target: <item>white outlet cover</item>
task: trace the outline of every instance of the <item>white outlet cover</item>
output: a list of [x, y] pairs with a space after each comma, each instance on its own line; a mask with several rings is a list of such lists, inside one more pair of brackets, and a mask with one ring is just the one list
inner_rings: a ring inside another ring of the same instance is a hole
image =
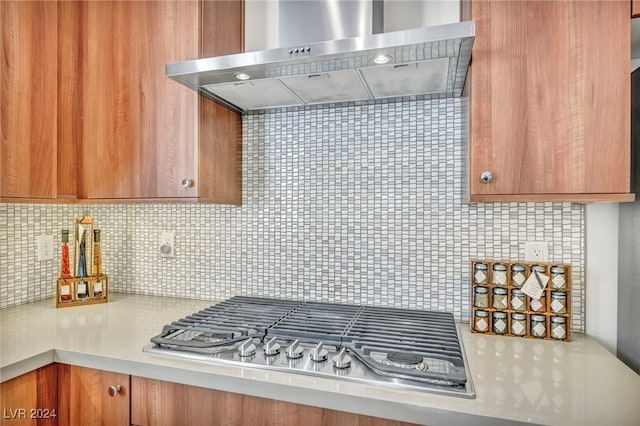
[[160, 236], [159, 247], [158, 249], [160, 257], [175, 257], [175, 236], [174, 232], [170, 231], [163, 231]]
[[43, 261], [52, 260], [54, 256], [53, 245], [54, 243], [53, 239], [53, 235], [41, 235], [36, 237], [37, 253], [37, 261]]
[[549, 246], [548, 242], [542, 242], [525, 242], [525, 262], [535, 262], [537, 261], [542, 262], [549, 262]]

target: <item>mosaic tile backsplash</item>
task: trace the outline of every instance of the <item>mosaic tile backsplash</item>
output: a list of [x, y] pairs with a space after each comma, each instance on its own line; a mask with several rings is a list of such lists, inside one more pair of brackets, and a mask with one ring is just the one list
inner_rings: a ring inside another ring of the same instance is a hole
[[[58, 242], [60, 229], [71, 228], [75, 214], [92, 214], [102, 235], [104, 269], [110, 276], [111, 291], [188, 298], [218, 300], [238, 294], [452, 311], [458, 320], [469, 321], [470, 259], [523, 260], [525, 241], [549, 241], [551, 261], [573, 264], [573, 330], [584, 331], [584, 207], [568, 203], [467, 204], [464, 200], [466, 107], [464, 98], [290, 110], [250, 115], [243, 118], [243, 206], [163, 204], [66, 206], [62, 205], [0, 204], [0, 308], [52, 297], [59, 266], [59, 252], [53, 261], [36, 261], [36, 235], [53, 234]], [[163, 229], [176, 232], [175, 258], [158, 257], [158, 240]]]

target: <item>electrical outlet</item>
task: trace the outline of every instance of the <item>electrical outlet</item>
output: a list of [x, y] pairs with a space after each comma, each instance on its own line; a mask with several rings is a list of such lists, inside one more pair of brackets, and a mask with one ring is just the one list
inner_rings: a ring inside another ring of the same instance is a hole
[[525, 261], [530, 262], [534, 262], [538, 261], [543, 262], [549, 262], [549, 247], [548, 242], [525, 242]]
[[159, 253], [160, 257], [175, 257], [175, 237], [174, 232], [170, 231], [163, 231], [160, 236]]
[[53, 239], [53, 235], [42, 235], [37, 237], [36, 236], [37, 254], [37, 260], [40, 261], [53, 260], [53, 246], [54, 242]]

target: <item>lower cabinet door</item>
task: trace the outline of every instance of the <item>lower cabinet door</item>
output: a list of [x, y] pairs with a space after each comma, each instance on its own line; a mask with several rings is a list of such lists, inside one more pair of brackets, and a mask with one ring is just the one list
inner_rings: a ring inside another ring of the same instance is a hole
[[130, 375], [121, 374], [81, 367], [59, 364], [58, 369], [58, 388], [59, 424], [75, 426], [101, 425], [126, 426], [130, 425]]
[[313, 426], [345, 425], [356, 426], [401, 426], [410, 424], [402, 422], [337, 411], [310, 406], [191, 386], [131, 376], [131, 425], [141, 426], [208, 425], [263, 425], [296, 426], [300, 425]]
[[56, 397], [57, 379], [57, 370], [55, 364], [51, 364], [2, 383], [0, 387], [0, 405], [2, 409], [2, 416], [0, 423], [3, 426], [17, 425], [24, 426], [53, 426], [64, 423], [58, 423], [58, 413]]

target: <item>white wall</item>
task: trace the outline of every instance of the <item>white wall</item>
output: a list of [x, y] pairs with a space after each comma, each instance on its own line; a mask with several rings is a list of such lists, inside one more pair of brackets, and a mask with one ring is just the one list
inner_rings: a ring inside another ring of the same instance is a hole
[[617, 356], [640, 375], [640, 315], [637, 304], [640, 299], [640, 282], [638, 278], [640, 274], [640, 263], [638, 262], [640, 250], [640, 200], [633, 203], [626, 203], [619, 206], [620, 216], [619, 251], [618, 302], [617, 323], [618, 327], [617, 340]]
[[615, 355], [617, 350], [617, 324], [618, 308], [617, 303], [618, 281], [618, 243], [619, 221], [619, 204], [587, 204], [585, 210], [586, 234], [585, 238], [586, 242], [586, 302], [585, 306], [586, 324], [586, 333], [595, 339]]

